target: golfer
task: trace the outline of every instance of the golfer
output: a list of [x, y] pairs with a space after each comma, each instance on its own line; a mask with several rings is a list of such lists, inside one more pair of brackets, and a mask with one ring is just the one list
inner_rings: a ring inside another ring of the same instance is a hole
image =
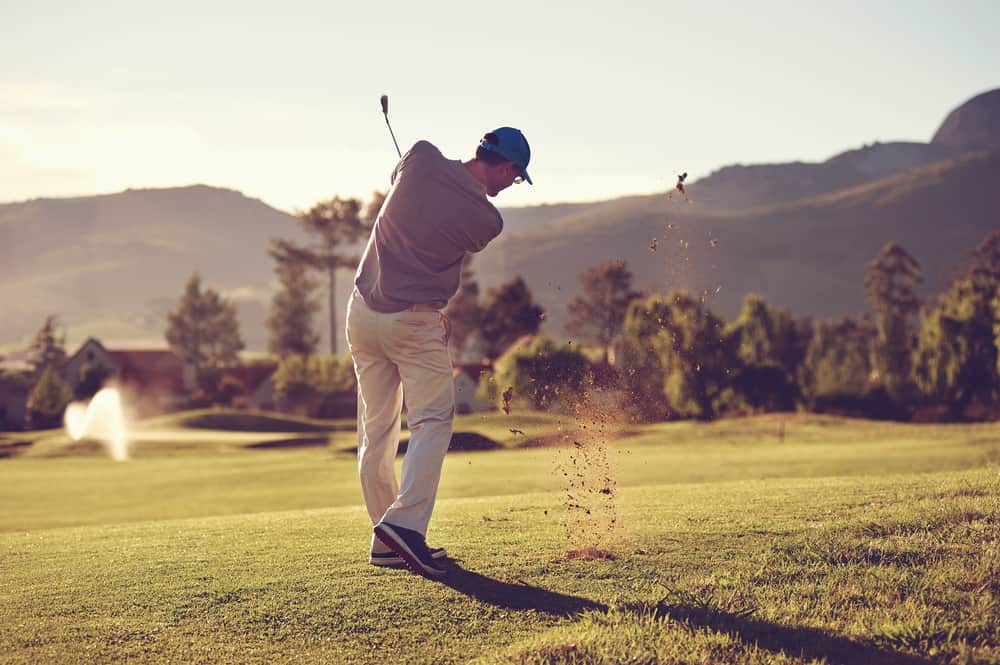
[[[438, 562], [445, 550], [427, 547], [425, 538], [435, 502], [444, 456], [451, 440], [455, 407], [451, 359], [448, 348], [450, 323], [442, 311], [458, 288], [464, 253], [480, 251], [503, 230], [502, 215], [487, 199], [527, 177], [530, 147], [520, 130], [504, 126], [484, 135], [471, 161], [449, 160], [432, 144], [421, 140], [403, 155], [392, 173], [391, 186], [374, 225], [355, 278], [355, 289], [348, 303], [346, 332], [358, 383], [358, 446], [360, 481], [368, 513], [374, 526], [369, 563], [387, 566], [407, 565], [412, 571], [432, 577], [447, 572]], [[405, 401], [411, 435], [402, 467], [401, 483], [397, 483], [394, 467], [401, 427], [401, 410]]]

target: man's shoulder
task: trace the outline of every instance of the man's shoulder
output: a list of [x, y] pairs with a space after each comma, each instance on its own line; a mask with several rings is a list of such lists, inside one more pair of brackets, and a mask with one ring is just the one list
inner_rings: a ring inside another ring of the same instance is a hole
[[421, 174], [425, 174], [439, 168], [439, 164], [443, 163], [445, 159], [439, 149], [427, 140], [419, 140], [403, 154], [392, 175], [391, 181], [394, 185], [401, 174], [408, 172], [412, 175], [406, 176], [413, 181], [421, 177]]
[[408, 152], [415, 155], [441, 155], [440, 150], [428, 140], [423, 139], [418, 141], [412, 146]]

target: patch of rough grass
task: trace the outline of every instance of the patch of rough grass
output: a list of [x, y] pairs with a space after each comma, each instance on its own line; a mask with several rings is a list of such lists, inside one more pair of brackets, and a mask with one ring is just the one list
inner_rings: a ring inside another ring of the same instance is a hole
[[[950, 499], [922, 499], [901, 495], [876, 506], [866, 503], [830, 522], [782, 535], [743, 535], [746, 549], [727, 561], [705, 566], [668, 567], [649, 575], [667, 593], [656, 600], [618, 602], [605, 612], [589, 611], [573, 624], [561, 626], [476, 662], [537, 664], [644, 663], [804, 663], [852, 665], [857, 664], [1000, 663], [1000, 525], [997, 520], [998, 484], [980, 475], [980, 481], [966, 485], [967, 491], [955, 491], [955, 484], [938, 485]], [[726, 539], [684, 543], [680, 551], [699, 546], [720, 550]], [[868, 519], [877, 508], [879, 521]]]
[[787, 547], [785, 551], [800, 563], [808, 565], [813, 563], [828, 566], [848, 566], [852, 565], [913, 567], [923, 564], [927, 559], [927, 554], [922, 551], [898, 548], [891, 545], [873, 542], [845, 543], [838, 536], [830, 536], [806, 539], [800, 543]]
[[693, 606], [662, 602], [614, 608], [605, 613], [590, 612], [574, 625], [557, 628], [526, 644], [515, 646], [507, 652], [480, 659], [475, 663], [514, 663], [520, 665], [581, 665], [617, 663], [734, 663], [750, 665], [808, 663], [921, 663], [918, 659], [811, 628], [786, 626], [737, 614], [699, 603]]
[[588, 561], [603, 560], [615, 560], [619, 557], [612, 551], [589, 546], [568, 551], [566, 555], [567, 559], [575, 560], [573, 559]]

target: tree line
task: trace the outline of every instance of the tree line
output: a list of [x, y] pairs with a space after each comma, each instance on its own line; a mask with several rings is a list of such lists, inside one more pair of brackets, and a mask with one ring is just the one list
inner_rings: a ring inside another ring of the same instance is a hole
[[[548, 338], [510, 357], [507, 367], [485, 381], [480, 393], [500, 404], [499, 382], [521, 383], [527, 404], [539, 409], [554, 401], [554, 390], [568, 396], [586, 380], [616, 386], [638, 418], [653, 420], [678, 417], [708, 419], [730, 414], [799, 409], [886, 418], [958, 419], [993, 409], [1000, 391], [998, 351], [1000, 340], [1000, 230], [988, 234], [956, 272], [945, 292], [923, 301], [918, 294], [922, 279], [919, 263], [899, 244], [889, 242], [869, 264], [862, 280], [871, 312], [831, 322], [799, 318], [751, 293], [735, 321], [727, 323], [709, 308], [706, 299], [681, 290], [660, 294], [638, 291], [624, 259], [609, 261], [580, 273], [580, 293], [568, 305], [566, 331], [577, 341], [574, 349]], [[349, 357], [338, 355], [336, 271], [357, 267], [359, 243], [367, 238], [385, 196], [375, 191], [370, 201], [336, 197], [295, 215], [308, 241], [273, 240], [269, 250], [278, 287], [268, 315], [269, 350], [279, 363], [274, 376], [277, 401], [286, 406], [321, 403], [327, 398], [355, 390]], [[247, 388], [223, 371], [237, 363], [244, 347], [234, 307], [214, 289], [203, 287], [197, 272], [188, 281], [176, 308], [168, 314], [165, 336], [170, 348], [196, 372], [198, 390], [192, 404], [224, 403]], [[460, 289], [445, 311], [451, 320], [453, 358], [470, 346], [493, 364], [518, 337], [538, 332], [546, 315], [520, 276], [481, 294], [469, 254], [464, 261]], [[96, 389], [103, 377], [81, 376], [82, 386], [62, 386], [56, 369], [65, 357], [55, 317], [49, 317], [33, 342], [36, 366], [29, 406], [40, 414], [60, 412], [68, 400]], [[329, 356], [318, 355], [320, 336], [314, 321], [322, 308], [320, 290], [326, 290], [330, 344]]]
[[[727, 323], [708, 306], [706, 299], [682, 290], [661, 294], [639, 293], [632, 289], [633, 276], [621, 260], [598, 265], [581, 274], [582, 294], [569, 304], [569, 330], [576, 331], [578, 340], [597, 346], [604, 360], [592, 363], [591, 376], [621, 391], [626, 406], [640, 419], [696, 418], [705, 420], [727, 415], [798, 409], [876, 418], [939, 420], [996, 418], [1000, 380], [1000, 230], [986, 236], [952, 278], [945, 291], [923, 301], [917, 293], [922, 280], [919, 263], [898, 243], [888, 243], [868, 265], [862, 280], [871, 312], [828, 322], [796, 317], [753, 294], [748, 295], [736, 320]], [[506, 386], [532, 406], [546, 404], [561, 385], [564, 398], [596, 385], [578, 370], [585, 356], [581, 351], [543, 341], [503, 362], [482, 394], [500, 404], [499, 391]], [[618, 346], [613, 371], [606, 371], [611, 346]], [[603, 375], [592, 370], [604, 366]]]

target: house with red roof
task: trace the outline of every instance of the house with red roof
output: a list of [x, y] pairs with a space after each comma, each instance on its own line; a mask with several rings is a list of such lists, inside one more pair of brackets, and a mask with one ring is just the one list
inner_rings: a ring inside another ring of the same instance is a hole
[[[65, 380], [72, 386], [77, 386], [86, 367], [98, 369], [123, 392], [126, 404], [140, 417], [172, 412], [183, 408], [197, 390], [197, 380], [193, 366], [186, 364], [170, 349], [108, 349], [96, 338], [88, 338], [64, 364], [63, 373]], [[275, 409], [274, 390], [272, 376], [276, 368], [274, 361], [241, 365], [222, 369], [222, 377], [230, 377], [239, 383], [244, 391], [234, 397], [232, 405], [240, 408]]]
[[128, 404], [133, 407], [137, 415], [151, 415], [170, 412], [179, 409], [190, 397], [196, 387], [194, 367], [184, 364], [180, 358], [169, 349], [135, 349], [109, 350], [95, 338], [88, 338], [73, 355], [68, 358], [63, 367], [64, 378], [72, 387], [79, 383], [86, 368], [94, 368], [100, 371], [122, 390]]

